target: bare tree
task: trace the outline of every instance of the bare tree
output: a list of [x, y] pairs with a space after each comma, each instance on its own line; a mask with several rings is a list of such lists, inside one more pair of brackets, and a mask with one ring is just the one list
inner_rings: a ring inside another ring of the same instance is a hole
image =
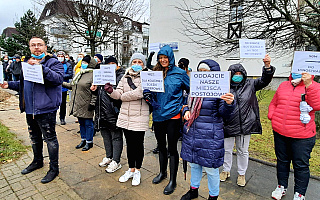
[[96, 47], [102, 45], [109, 46], [119, 42], [119, 37], [122, 37], [121, 31], [124, 25], [124, 19], [129, 18], [139, 19], [147, 9], [144, 0], [69, 0], [54, 0], [50, 2], [47, 0], [38, 0], [39, 3], [46, 5], [40, 18], [44, 18], [51, 15], [50, 13], [55, 16], [55, 20], [59, 20], [62, 29], [66, 29], [67, 33], [61, 34], [65, 37], [72, 40], [73, 43], [77, 43], [82, 46], [90, 45], [91, 55], [94, 56]]
[[232, 0], [228, 1], [224, 0], [185, 0], [177, 7], [182, 17], [181, 22], [185, 28], [181, 32], [189, 38], [191, 43], [195, 43], [208, 50], [206, 54], [217, 56], [233, 53], [238, 50], [239, 46], [238, 39], [242, 38], [255, 39], [267, 39], [267, 48], [272, 48], [277, 51], [281, 51], [285, 53], [289, 49], [320, 50], [320, 5], [319, 0]]

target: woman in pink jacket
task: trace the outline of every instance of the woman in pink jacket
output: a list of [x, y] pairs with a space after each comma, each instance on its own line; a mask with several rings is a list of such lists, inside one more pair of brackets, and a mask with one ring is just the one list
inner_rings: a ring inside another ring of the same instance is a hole
[[[293, 73], [290, 76], [288, 81], [281, 83], [274, 96], [270, 104], [269, 109], [268, 117], [271, 121], [274, 134], [275, 151], [277, 158], [277, 172], [278, 186], [272, 193], [272, 197], [278, 200], [285, 195], [288, 186], [288, 182], [291, 160], [294, 168], [294, 193], [294, 200], [300, 200], [305, 199], [305, 195], [310, 177], [309, 164], [310, 155], [315, 144], [316, 137], [315, 112], [316, 111], [320, 110], [320, 84], [314, 81], [312, 76], [308, 73], [297, 74]], [[310, 106], [305, 113], [308, 116], [304, 118], [300, 110], [300, 105], [302, 94], [305, 94], [305, 102]]]

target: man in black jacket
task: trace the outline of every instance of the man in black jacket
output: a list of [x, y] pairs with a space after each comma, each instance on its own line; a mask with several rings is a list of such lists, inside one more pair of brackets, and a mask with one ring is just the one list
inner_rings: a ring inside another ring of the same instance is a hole
[[15, 55], [13, 61], [9, 67], [9, 69], [12, 73], [13, 82], [14, 81], [18, 81], [20, 80], [20, 76], [22, 67], [21, 63], [21, 59], [19, 55]]

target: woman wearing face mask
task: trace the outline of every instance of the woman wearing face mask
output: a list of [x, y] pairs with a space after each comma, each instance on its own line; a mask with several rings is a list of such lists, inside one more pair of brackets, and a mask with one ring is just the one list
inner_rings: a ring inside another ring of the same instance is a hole
[[[271, 121], [274, 135], [275, 153], [277, 158], [277, 172], [278, 186], [272, 193], [272, 197], [278, 200], [282, 198], [286, 193], [287, 188], [291, 161], [294, 169], [294, 200], [301, 200], [305, 199], [305, 195], [310, 177], [309, 164], [310, 155], [315, 144], [316, 137], [315, 112], [316, 111], [320, 110], [320, 105], [319, 101], [320, 97], [320, 84], [312, 80], [315, 78], [308, 73], [297, 74], [292, 73], [288, 81], [281, 83], [276, 92], [269, 106], [269, 110], [268, 117]], [[305, 102], [311, 107], [307, 112], [308, 117], [304, 118], [301, 114], [300, 105], [302, 94], [305, 94]]]
[[[63, 64], [64, 68], [64, 82], [69, 82], [69, 79], [71, 79], [73, 75], [73, 69], [70, 63], [67, 62], [65, 58], [65, 54], [63, 51], [59, 51], [57, 54], [57, 57], [59, 61]], [[65, 125], [66, 124], [65, 120], [66, 112], [66, 102], [68, 89], [62, 87], [62, 102], [60, 108], [60, 119], [61, 125]]]
[[[155, 71], [162, 71], [164, 76], [164, 82], [165, 92], [161, 93], [155, 93], [145, 92], [144, 94], [145, 100], [150, 99], [154, 99], [153, 105], [153, 121], [155, 134], [159, 149], [159, 153], [160, 173], [151, 181], [155, 184], [158, 184], [167, 177], [168, 151], [170, 154], [170, 180], [163, 193], [167, 195], [173, 193], [176, 187], [176, 182], [179, 159], [179, 155], [177, 149], [177, 143], [180, 136], [179, 130], [180, 126], [181, 116], [180, 112], [183, 106], [183, 90], [189, 92], [189, 77], [185, 71], [175, 66], [175, 58], [171, 47], [167, 45], [160, 49], [157, 56], [158, 63], [156, 65], [153, 69]], [[166, 145], [166, 141], [168, 141], [168, 150]], [[150, 95], [155, 97], [151, 98]]]
[[108, 82], [105, 86], [105, 91], [110, 94], [110, 97], [114, 99], [120, 99], [122, 102], [117, 122], [117, 126], [123, 129], [127, 145], [127, 153], [129, 168], [119, 179], [119, 182], [125, 182], [132, 178], [132, 185], [135, 186], [139, 185], [141, 177], [140, 170], [143, 161], [144, 153], [144, 139], [145, 131], [147, 131], [149, 126], [149, 107], [143, 98], [143, 94], [141, 84], [140, 72], [145, 69], [146, 59], [144, 55], [140, 53], [136, 53], [132, 55], [129, 63], [132, 65], [121, 79], [115, 91]]
[[92, 94], [90, 88], [93, 82], [93, 69], [95, 68], [96, 64], [95, 60], [88, 55], [86, 55], [81, 62], [81, 67], [78, 73], [74, 76], [73, 80], [69, 83], [63, 82], [63, 87], [70, 89], [72, 89], [72, 97], [70, 103], [70, 115], [77, 117], [80, 125], [81, 142], [76, 146], [76, 150], [82, 148], [82, 151], [87, 151], [93, 147], [93, 135], [94, 131], [93, 122], [93, 118], [96, 100], [97, 99], [96, 95]]
[[227, 71], [231, 71], [232, 81], [231, 79], [230, 91], [235, 97], [236, 103], [236, 107], [234, 112], [230, 118], [224, 121], [225, 138], [224, 143], [225, 152], [224, 159], [223, 170], [220, 174], [220, 181], [224, 182], [228, 178], [230, 177], [230, 172], [232, 165], [232, 155], [234, 144], [236, 142], [237, 162], [238, 172], [237, 185], [244, 187], [246, 183], [245, 174], [248, 166], [249, 154], [248, 150], [251, 134], [262, 134], [262, 128], [260, 122], [258, 100], [257, 102], [256, 91], [260, 90], [267, 86], [271, 81], [276, 68], [270, 65], [271, 59], [267, 54], [263, 60], [264, 64], [262, 75], [259, 79], [247, 79], [247, 73], [244, 67], [240, 64], [231, 65]]
[[81, 62], [84, 57], [84, 54], [80, 53], [80, 55], [79, 53], [77, 59], [76, 63], [77, 63], [74, 68], [74, 72], [76, 72], [73, 74], [77, 74], [80, 70], [82, 62]]

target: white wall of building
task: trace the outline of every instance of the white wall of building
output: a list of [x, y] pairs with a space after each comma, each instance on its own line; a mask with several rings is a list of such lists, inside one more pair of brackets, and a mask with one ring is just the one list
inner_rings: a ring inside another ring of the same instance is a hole
[[[179, 50], [174, 52], [176, 61], [176, 65], [180, 58], [185, 57], [190, 60], [190, 67], [194, 70], [196, 70], [197, 64], [204, 59], [212, 59], [217, 61], [220, 65], [222, 71], [226, 71], [231, 64], [240, 63], [245, 67], [249, 76], [261, 76], [263, 63], [262, 59], [239, 59], [239, 53], [235, 53], [231, 58], [222, 56], [218, 58], [207, 56], [204, 54], [205, 50], [194, 44], [188, 43], [189, 39], [178, 31], [183, 31], [183, 26], [181, 22], [182, 17], [175, 6], [179, 6], [179, 1], [163, 0], [150, 0], [150, 25], [149, 44], [155, 43], [172, 42], [179, 42]], [[285, 55], [279, 55], [271, 49], [266, 52], [271, 56], [272, 60], [271, 64], [276, 67], [275, 77], [288, 77], [291, 70], [291, 62], [293, 58], [293, 52], [289, 52]], [[185, 0], [186, 3], [190, 5], [192, 1]], [[153, 63], [154, 65], [156, 63], [156, 59], [154, 56]], [[202, 3], [207, 0], [201, 0]]]

